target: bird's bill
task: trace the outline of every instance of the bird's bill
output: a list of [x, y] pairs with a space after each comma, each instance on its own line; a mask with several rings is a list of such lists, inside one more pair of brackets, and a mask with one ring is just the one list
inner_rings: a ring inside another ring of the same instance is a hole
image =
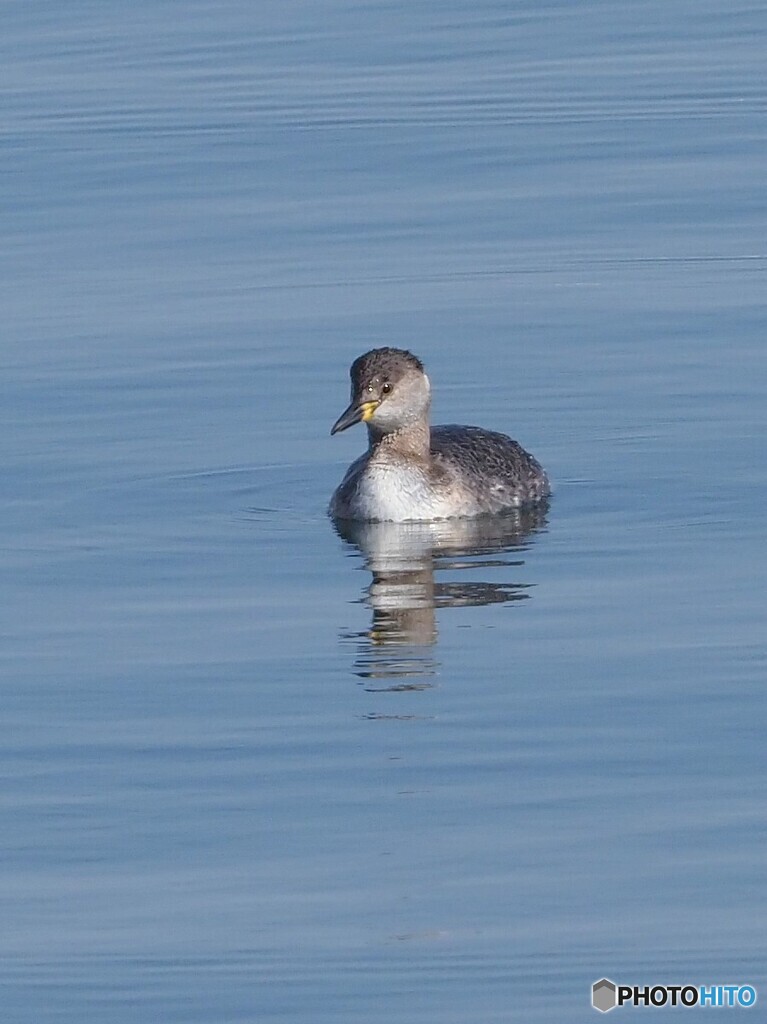
[[331, 435], [346, 429], [361, 421], [366, 422], [370, 419], [380, 402], [376, 401], [369, 401], [360, 403], [353, 401], [337, 420], [331, 429]]

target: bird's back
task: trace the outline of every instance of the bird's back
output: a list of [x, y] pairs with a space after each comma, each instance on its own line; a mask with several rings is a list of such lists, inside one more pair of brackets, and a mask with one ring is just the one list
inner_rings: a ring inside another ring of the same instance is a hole
[[464, 485], [470, 488], [476, 499], [480, 512], [495, 512], [544, 499], [551, 492], [547, 476], [537, 460], [517, 442], [504, 434], [473, 426], [442, 425], [431, 428], [430, 445], [435, 467], [439, 467], [449, 475], [460, 479]]

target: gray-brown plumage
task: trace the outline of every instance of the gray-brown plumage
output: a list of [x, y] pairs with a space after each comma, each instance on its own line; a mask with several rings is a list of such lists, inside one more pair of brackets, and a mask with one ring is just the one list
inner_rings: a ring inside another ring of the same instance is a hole
[[353, 463], [331, 499], [330, 513], [339, 519], [407, 521], [467, 517], [496, 513], [546, 498], [550, 490], [547, 476], [535, 458], [507, 435], [471, 426], [448, 425], [429, 427], [430, 383], [420, 360], [408, 351], [388, 347], [373, 350], [357, 358], [351, 366], [351, 403], [331, 429], [333, 434], [363, 420], [368, 428], [368, 451]]

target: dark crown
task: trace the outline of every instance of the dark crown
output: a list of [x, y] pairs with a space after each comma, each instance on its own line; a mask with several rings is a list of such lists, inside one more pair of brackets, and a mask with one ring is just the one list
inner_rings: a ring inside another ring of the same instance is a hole
[[389, 380], [398, 378], [409, 369], [424, 373], [424, 368], [420, 359], [407, 350], [390, 347], [382, 347], [370, 351], [358, 357], [351, 366], [350, 374], [353, 384], [358, 385], [366, 383], [372, 379], [379, 378]]

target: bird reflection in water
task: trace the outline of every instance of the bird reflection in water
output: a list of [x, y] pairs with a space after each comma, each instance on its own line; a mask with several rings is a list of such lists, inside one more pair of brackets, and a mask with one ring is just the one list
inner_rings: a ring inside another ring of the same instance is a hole
[[433, 685], [428, 679], [436, 674], [437, 609], [507, 603], [528, 598], [530, 585], [522, 582], [485, 582], [456, 578], [462, 571], [513, 569], [525, 564], [519, 556], [527, 549], [531, 536], [546, 526], [547, 503], [542, 503], [501, 516], [409, 523], [334, 521], [339, 536], [361, 553], [373, 578], [362, 598], [372, 611], [371, 629], [343, 636], [357, 644], [354, 673], [366, 680], [370, 691], [425, 690]]

